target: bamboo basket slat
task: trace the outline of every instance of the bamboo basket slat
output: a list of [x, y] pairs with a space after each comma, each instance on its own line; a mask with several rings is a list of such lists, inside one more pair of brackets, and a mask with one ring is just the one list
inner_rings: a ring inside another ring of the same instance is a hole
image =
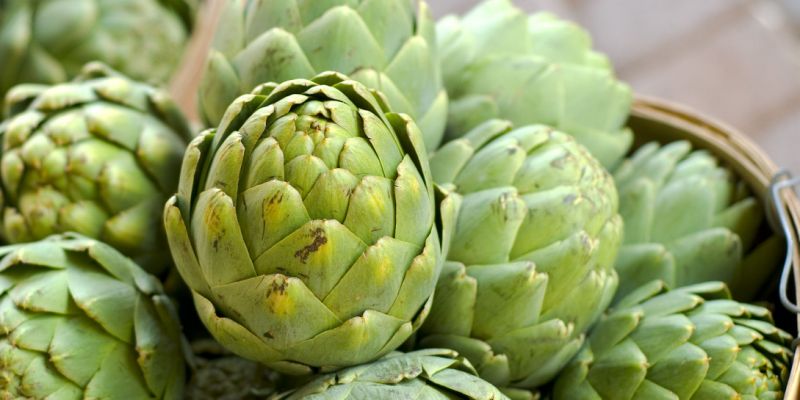
[[[765, 204], [771, 204], [769, 190], [773, 179], [780, 171], [777, 165], [767, 156], [763, 150], [744, 134], [720, 122], [682, 106], [665, 101], [637, 95], [628, 125], [636, 132], [637, 141], [643, 138], [665, 142], [680, 140], [689, 140], [695, 147], [705, 149], [715, 155], [749, 185], [755, 195]], [[789, 239], [797, 243], [800, 238], [800, 200], [794, 192], [786, 190], [781, 193], [782, 202], [788, 213], [793, 237]], [[784, 399], [800, 399], [800, 352], [795, 347], [790, 377]], [[800, 252], [795, 245], [792, 257], [792, 263], [795, 289], [800, 287]], [[795, 319], [800, 332], [800, 315]], [[800, 300], [799, 292], [795, 291], [796, 301]]]
[[176, 103], [190, 122], [194, 125], [200, 125], [200, 120], [197, 97], [200, 84], [206, 65], [206, 59], [222, 14], [225, 0], [206, 0], [203, 5], [198, 15], [197, 26], [183, 54], [179, 67], [169, 83], [169, 92]]

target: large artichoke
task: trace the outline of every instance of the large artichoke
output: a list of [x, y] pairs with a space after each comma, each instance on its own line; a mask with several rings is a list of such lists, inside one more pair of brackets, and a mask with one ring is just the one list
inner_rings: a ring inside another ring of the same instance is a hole
[[227, 106], [240, 95], [250, 92], [255, 86], [265, 82], [278, 82], [299, 78], [309, 78], [326, 71], [337, 71], [385, 94], [392, 109], [410, 115], [421, 128], [429, 152], [438, 147], [443, 135], [447, 113], [447, 96], [443, 86], [436, 52], [435, 27], [425, 2], [406, 0], [331, 0], [321, 1], [291, 0], [281, 1], [227, 0], [227, 7], [222, 15], [200, 90], [201, 115], [214, 127], [219, 123]]
[[43, 241], [0, 248], [3, 257], [0, 263], [0, 397], [11, 399], [182, 399], [185, 373], [180, 330], [172, 303], [163, 293], [159, 282], [109, 246], [91, 239], [70, 235], [51, 237]]
[[300, 374], [369, 362], [391, 351], [404, 342], [426, 317], [442, 260], [439, 236], [436, 226], [432, 182], [420, 132], [408, 116], [388, 112], [381, 95], [337, 73], [325, 73], [314, 78], [260, 86], [251, 94], [242, 96], [231, 105], [218, 129], [206, 132], [191, 143], [184, 160], [178, 194], [165, 205], [165, 221], [169, 243], [179, 271], [192, 290], [198, 314], [216, 339], [235, 353], [287, 373]]
[[89, 64], [75, 81], [50, 87], [38, 85], [21, 85], [9, 92], [6, 104], [7, 119], [0, 127], [3, 142], [0, 165], [2, 191], [0, 220], [4, 238], [11, 243], [38, 240], [55, 233], [73, 231], [102, 240], [133, 258], [151, 272], [158, 273], [169, 263], [169, 253], [161, 226], [160, 215], [165, 199], [176, 190], [181, 159], [190, 135], [189, 129], [179, 111], [163, 91], [129, 80], [98, 64]]
[[584, 349], [558, 378], [553, 395], [554, 400], [653, 399], [783, 399], [783, 388], [787, 380], [792, 354], [788, 347], [793, 337], [774, 326], [767, 309], [732, 301], [725, 285], [719, 282], [710, 282], [666, 292], [663, 282], [654, 281], [629, 294], [594, 328]]
[[745, 184], [734, 177], [729, 170], [719, 166], [718, 160], [705, 151], [693, 151], [689, 142], [679, 141], [662, 146], [654, 142], [644, 145], [617, 168], [614, 174], [620, 197], [620, 212], [625, 222], [624, 242], [617, 264], [621, 282], [620, 294], [626, 293], [643, 284], [655, 279], [664, 280], [671, 288], [713, 280], [721, 280], [733, 285], [733, 291], [737, 298], [751, 298], [771, 274], [768, 260], [773, 260], [780, 252], [780, 243], [767, 242], [764, 251], [758, 253], [759, 265], [749, 268], [742, 263], [743, 253], [753, 247], [763, 220], [763, 211], [757, 200], [749, 195]]
[[38, 83], [53, 84], [66, 81], [78, 74], [85, 63], [92, 61], [101, 61], [137, 79], [165, 82], [181, 59], [181, 49], [187, 40], [197, 0], [5, 0], [0, 3], [0, 99], [11, 86], [20, 83]]
[[420, 331], [422, 346], [452, 348], [470, 359], [483, 378], [501, 387], [535, 388], [549, 381], [579, 350], [585, 332], [610, 302], [618, 285], [613, 263], [621, 240], [622, 226], [617, 210], [617, 195], [611, 177], [589, 153], [571, 137], [545, 126], [527, 126], [512, 130], [511, 123], [492, 119], [460, 138], [447, 144], [431, 156], [431, 166], [435, 182], [454, 192], [447, 200], [461, 203], [447, 262], [438, 283], [430, 316]]
[[287, 400], [326, 400], [366, 400], [383, 399], [412, 400], [416, 399], [437, 400], [461, 399], [466, 400], [507, 400], [508, 398], [492, 385], [476, 376], [475, 370], [468, 361], [451, 350], [431, 349], [404, 353], [393, 353], [373, 363], [349, 368], [332, 374], [322, 376], [291, 393], [276, 398]]
[[617, 80], [605, 56], [592, 51], [590, 36], [577, 26], [545, 13], [528, 16], [507, 0], [486, 0], [463, 17], [448, 16], [438, 23], [437, 30], [444, 81], [451, 100], [446, 138], [455, 138], [487, 119], [500, 118], [512, 121], [515, 125], [546, 124], [572, 135], [607, 167], [612, 166], [625, 155], [632, 141], [632, 133], [624, 127], [628, 116], [632, 96], [629, 88]]

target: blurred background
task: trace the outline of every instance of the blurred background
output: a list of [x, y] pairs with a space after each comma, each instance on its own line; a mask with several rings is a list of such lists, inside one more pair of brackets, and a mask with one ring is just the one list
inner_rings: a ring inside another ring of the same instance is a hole
[[[760, 144], [780, 166], [790, 168], [796, 175], [800, 175], [800, 0], [514, 0], [515, 4], [529, 11], [547, 10], [579, 23], [592, 34], [596, 48], [610, 56], [620, 77], [631, 85], [637, 93], [658, 97], [681, 103], [724, 122], [747, 134]], [[464, 13], [480, 0], [431, 0], [430, 4], [436, 18], [451, 13]]]

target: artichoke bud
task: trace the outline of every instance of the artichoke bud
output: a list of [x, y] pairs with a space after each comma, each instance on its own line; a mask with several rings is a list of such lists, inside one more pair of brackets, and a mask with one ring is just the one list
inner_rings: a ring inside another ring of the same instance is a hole
[[443, 80], [451, 99], [444, 142], [458, 138], [475, 127], [492, 118], [506, 119], [518, 126], [537, 124], [548, 125], [572, 135], [606, 167], [613, 167], [622, 159], [632, 143], [633, 135], [625, 126], [633, 97], [629, 87], [617, 79], [607, 57], [593, 50], [589, 35], [578, 26], [547, 13], [540, 13], [529, 16], [509, 0], [485, 0], [461, 17], [451, 16], [440, 19], [436, 29]]
[[192, 29], [199, 0], [132, 0], [104, 1], [98, 0], [54, 1], [5, 0], [0, 2], [0, 60], [4, 61], [0, 73], [0, 99], [11, 87], [21, 83], [55, 84], [67, 81], [81, 74], [83, 65], [95, 60], [105, 63], [133, 78], [164, 83], [169, 79], [181, 59], [183, 47], [188, 41]]
[[164, 293], [158, 280], [108, 245], [74, 234], [64, 234], [37, 242], [0, 247], [3, 256], [0, 262], [0, 307], [0, 392], [11, 398], [63, 398], [67, 399], [100, 398], [182, 399], [185, 376], [182, 339], [177, 315], [171, 301]]
[[297, 0], [278, 1], [227, 1], [218, 23], [224, 28], [217, 31], [200, 86], [200, 111], [207, 124], [217, 126], [224, 118], [224, 110], [240, 95], [265, 82], [280, 82], [297, 78], [309, 79], [326, 71], [338, 71], [363, 84], [382, 93], [381, 98], [393, 111], [410, 115], [422, 131], [425, 145], [431, 151], [438, 147], [442, 139], [447, 116], [448, 100], [439, 68], [435, 35], [435, 25], [425, 2], [401, 0], [365, 1], [354, 2], [343, 0], [320, 2]]
[[[671, 288], [712, 280], [719, 280], [728, 283], [737, 299], [751, 299], [768, 279], [771, 272], [762, 265], [773, 265], [763, 260], [776, 260], [783, 255], [768, 241], [759, 242], [758, 233], [765, 222], [760, 204], [750, 193], [741, 189], [741, 182], [713, 156], [704, 150], [695, 150], [684, 140], [662, 145], [654, 142], [646, 143], [620, 164], [613, 174], [620, 194], [620, 212], [625, 219], [625, 235], [617, 266], [623, 283], [618, 297], [654, 279], [664, 280]], [[761, 261], [759, 267], [750, 267], [744, 260], [748, 253], [757, 254]]]
[[164, 215], [169, 241], [178, 269], [192, 290], [201, 319], [220, 343], [237, 354], [293, 375], [335, 369], [371, 361], [395, 349], [411, 335], [426, 317], [442, 262], [441, 231], [435, 220], [436, 199], [421, 132], [407, 115], [390, 112], [380, 94], [338, 73], [329, 72], [308, 80], [296, 80], [262, 85], [231, 103], [219, 126], [191, 144], [185, 158], [177, 195], [167, 204]]
[[514, 128], [508, 121], [490, 120], [436, 151], [431, 157], [432, 173], [437, 184], [447, 189], [460, 205], [444, 270], [440, 278], [430, 316], [421, 329], [420, 344], [425, 347], [453, 348], [471, 360], [483, 378], [499, 386], [533, 389], [548, 382], [579, 349], [584, 334], [611, 301], [617, 286], [617, 278], [613, 265], [622, 236], [622, 221], [617, 213], [618, 197], [611, 177], [588, 151], [569, 136], [547, 126], [535, 125]]
[[788, 347], [792, 340], [792, 336], [774, 326], [769, 310], [731, 300], [729, 289], [721, 282], [706, 282], [669, 291], [663, 281], [653, 281], [630, 292], [621, 298], [593, 329], [583, 349], [560, 375], [554, 386], [553, 399], [689, 398], [756, 398], [763, 399], [782, 398], [790, 367], [792, 352]]
[[190, 135], [189, 128], [177, 108], [161, 90], [131, 80], [99, 63], [86, 65], [83, 74], [71, 82], [52, 86], [22, 85], [9, 92], [6, 103], [8, 118], [0, 127], [3, 142], [0, 157], [0, 176], [4, 201], [0, 222], [3, 237], [12, 244], [42, 239], [53, 234], [71, 231], [102, 240], [132, 258], [153, 273], [160, 274], [171, 263], [159, 217], [163, 203], [177, 187], [180, 161]]

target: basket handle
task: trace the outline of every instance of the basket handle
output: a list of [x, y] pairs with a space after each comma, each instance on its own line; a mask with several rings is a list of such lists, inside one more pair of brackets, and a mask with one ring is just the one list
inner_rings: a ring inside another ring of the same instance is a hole
[[[790, 300], [787, 293], [788, 291], [789, 277], [792, 271], [794, 250], [797, 244], [791, 230], [791, 222], [787, 214], [786, 207], [780, 194], [782, 190], [790, 188], [797, 194], [796, 188], [800, 185], [800, 177], [792, 177], [791, 173], [787, 170], [782, 170], [775, 174], [771, 181], [769, 189], [771, 202], [775, 213], [768, 213], [771, 225], [775, 226], [776, 222], [780, 227], [786, 239], [786, 255], [780, 279], [779, 290], [780, 299], [783, 306], [791, 312], [795, 314], [800, 314], [800, 306], [796, 303]], [[777, 214], [778, 221], [773, 220]]]

